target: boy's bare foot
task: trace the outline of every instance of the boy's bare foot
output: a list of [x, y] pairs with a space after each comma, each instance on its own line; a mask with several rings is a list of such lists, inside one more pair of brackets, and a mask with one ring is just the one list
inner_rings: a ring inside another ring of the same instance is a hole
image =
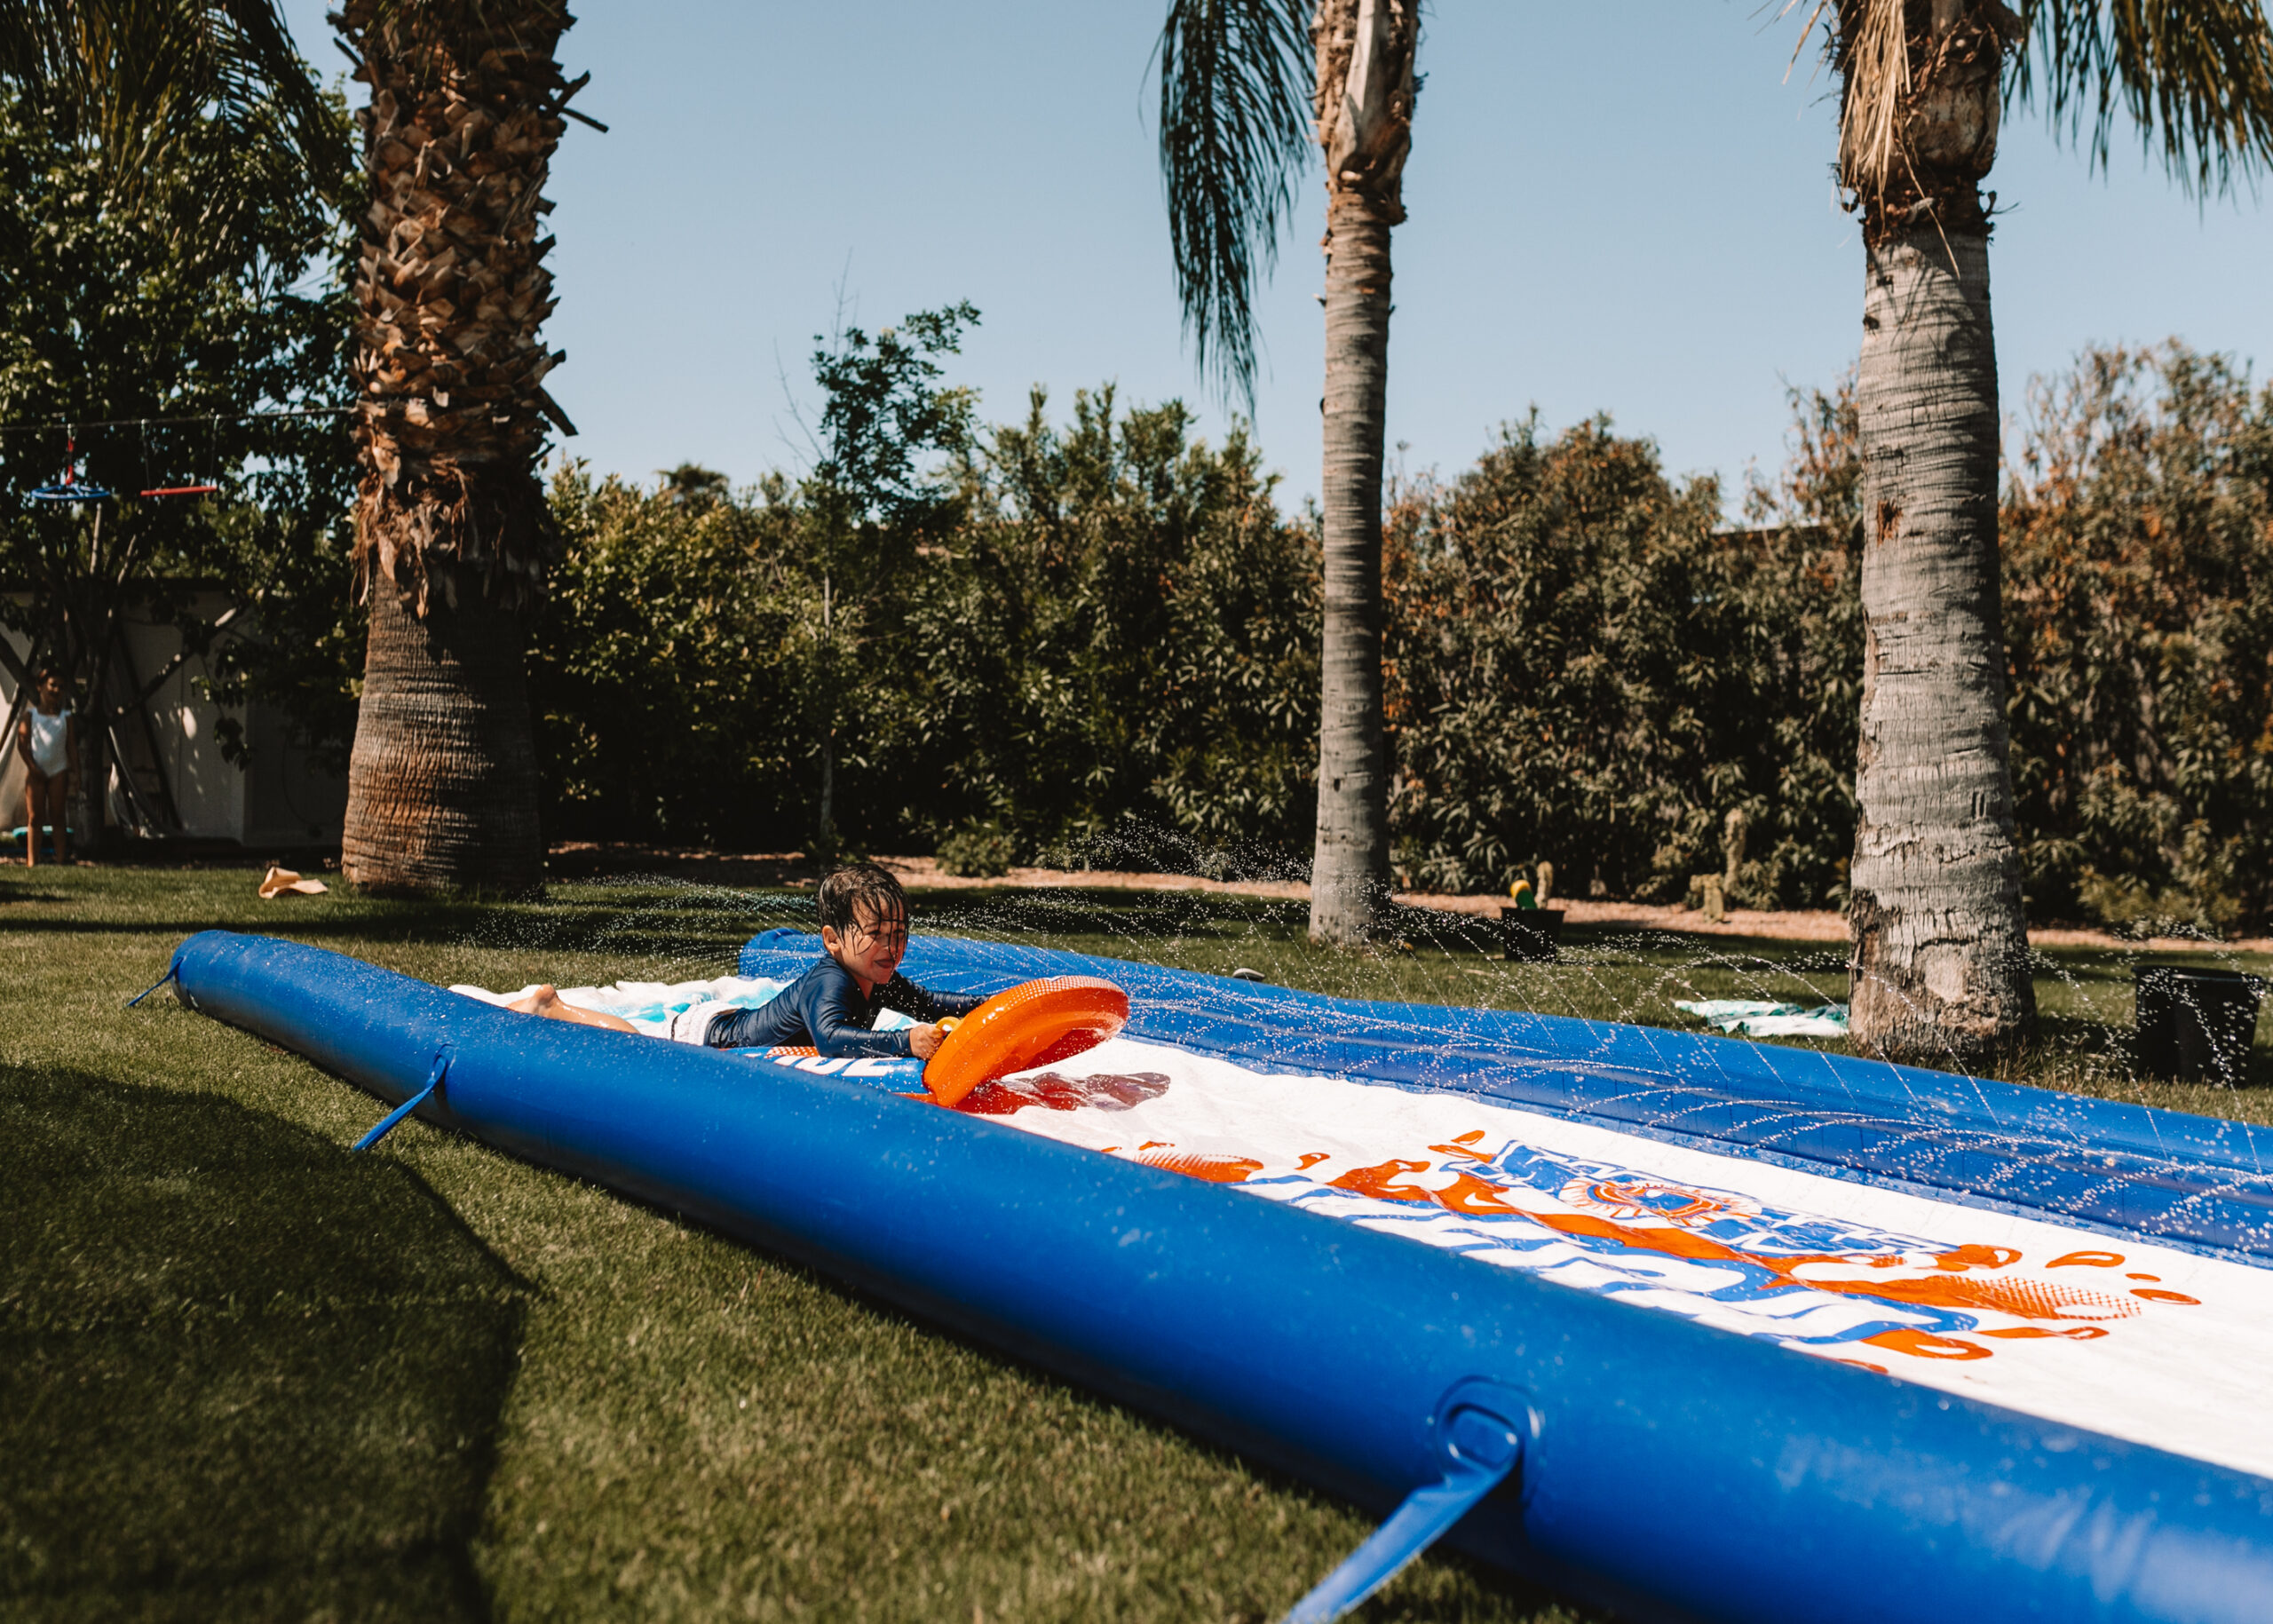
[[536, 986], [519, 997], [506, 1003], [503, 1007], [519, 1012], [536, 1014], [558, 1019], [552, 1009], [559, 1003], [557, 986], [548, 984]]

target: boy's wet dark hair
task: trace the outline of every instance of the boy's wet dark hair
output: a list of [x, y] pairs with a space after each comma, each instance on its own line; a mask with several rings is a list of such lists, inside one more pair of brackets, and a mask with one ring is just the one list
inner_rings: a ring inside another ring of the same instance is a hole
[[879, 922], [896, 918], [904, 923], [908, 915], [906, 895], [895, 875], [873, 862], [840, 867], [827, 875], [819, 886], [818, 903], [821, 925], [842, 933], [866, 915]]

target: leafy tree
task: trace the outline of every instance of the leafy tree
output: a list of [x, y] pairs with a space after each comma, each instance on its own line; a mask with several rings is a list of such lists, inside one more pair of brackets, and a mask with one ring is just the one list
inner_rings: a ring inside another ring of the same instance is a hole
[[970, 444], [973, 398], [967, 390], [939, 387], [940, 357], [959, 353], [962, 330], [980, 320], [976, 308], [966, 302], [911, 315], [872, 337], [856, 327], [816, 345], [813, 373], [826, 397], [818, 429], [822, 457], [804, 483], [799, 545], [782, 552], [774, 564], [788, 583], [793, 573], [804, 598], [797, 685], [819, 770], [814, 849], [833, 855], [838, 848], [836, 802], [840, 735], [849, 709], [867, 711], [890, 702], [889, 667], [902, 656], [912, 572], [921, 548], [934, 544], [954, 509], [955, 490], [934, 464], [940, 456], [966, 453]]
[[731, 483], [727, 476], [722, 472], [694, 463], [684, 463], [659, 473], [664, 491], [675, 503], [697, 510], [704, 509], [731, 495]]
[[[649, 493], [569, 469], [554, 481], [554, 509], [568, 542], [531, 648], [551, 822], [564, 831], [770, 845], [810, 842], [823, 722], [833, 718], [840, 838], [859, 844], [932, 844], [960, 828], [988, 825], [1024, 852], [1110, 843], [1140, 822], [1184, 831], [1194, 845], [1266, 844], [1263, 863], [1308, 828], [1319, 586], [1314, 537], [1279, 519], [1253, 448], [1237, 435], [1220, 449], [1194, 442], [1182, 406], [1120, 409], [1107, 390], [1078, 396], [1071, 424], [1052, 424], [1038, 394], [1025, 423], [974, 434], [935, 476], [920, 442], [904, 463], [878, 452], [865, 465], [907, 471], [870, 483], [905, 500], [854, 505], [843, 480], [768, 479], [755, 491], [689, 505], [669, 482]], [[961, 420], [925, 412], [869, 417], [906, 440], [945, 439]], [[823, 352], [878, 358], [876, 339]], [[822, 602], [832, 604], [833, 643], [819, 638]], [[907, 375], [890, 366], [861, 374], [872, 384]]]
[[[1999, 540], [2017, 838], [2032, 922], [2075, 921], [2124, 929], [2256, 930], [2273, 909], [2273, 392], [2255, 394], [2235, 363], [2172, 343], [2151, 351], [2087, 349], [2067, 372], [2031, 383], [2018, 458], [2007, 466]], [[1753, 494], [1759, 520], [1859, 534], [1862, 467], [1851, 381], [1832, 395], [1800, 395], [1801, 443], [1780, 490]], [[1817, 702], [1854, 692], [1852, 677]], [[1859, 677], [1860, 632], [1849, 639]]]
[[2273, 909], [2273, 393], [2255, 396], [2230, 362], [2172, 344], [2156, 351], [2090, 350], [2064, 378], [2035, 384], [2022, 458], [2008, 485], [2002, 514], [2005, 597], [2013, 676], [2010, 717], [2021, 846], [2033, 911], [2129, 928], [2233, 929], [2260, 924]]
[[530, 639], [529, 664], [548, 826], [564, 838], [655, 838], [758, 848], [799, 844], [809, 833], [810, 774], [783, 654], [793, 646], [797, 595], [784, 593], [772, 563], [790, 547], [800, 520], [785, 482], [775, 479], [752, 501], [725, 490], [701, 502], [685, 501], [679, 481], [646, 492], [570, 463], [555, 475], [550, 496], [565, 545]]
[[1735, 896], [1765, 905], [1820, 906], [1833, 891], [1853, 822], [1850, 781], [1855, 661], [1851, 529], [1825, 523], [1796, 474], [1771, 506], [1786, 522], [1731, 534], [1719, 529], [1719, 490], [1711, 479], [1670, 484], [1650, 442], [1619, 438], [1599, 419], [1543, 443], [1535, 419], [1503, 432], [1501, 443], [1447, 488], [1427, 482], [1399, 494], [1390, 523], [1390, 728], [1398, 764], [1398, 867], [1409, 882], [1432, 890], [1500, 890], [1547, 859], [1567, 881], [1614, 894], [1679, 899], [1695, 872], [1721, 872]]
[[[74, 816], [83, 829], [99, 829], [117, 729], [139, 726], [140, 700], [171, 671], [134, 671], [124, 657], [122, 627], [129, 612], [172, 622], [189, 653], [209, 654], [224, 702], [256, 691], [281, 700], [315, 734], [337, 727], [346, 699], [338, 669], [346, 581], [337, 519], [345, 510], [347, 446], [340, 418], [347, 321], [337, 280], [338, 222], [313, 195], [281, 132], [261, 139], [218, 117], [178, 130], [130, 194], [104, 186], [105, 156], [83, 108], [57, 94], [20, 91], [0, 98], [0, 420], [21, 426], [0, 437], [0, 475], [18, 495], [59, 478], [73, 438], [80, 480], [116, 493], [101, 503], [11, 502], [0, 529], [6, 573], [31, 589], [28, 604], [0, 611], [31, 642], [33, 664], [53, 661], [72, 673], [83, 718]], [[194, 479], [219, 486], [209, 497], [143, 497], [139, 493]], [[213, 620], [199, 613], [199, 593], [219, 590], [230, 606]], [[162, 786], [147, 786], [151, 820], [166, 822]]]
[[1309, 828], [1319, 587], [1313, 540], [1279, 519], [1255, 448], [1236, 431], [1219, 449], [1192, 440], [1190, 415], [1180, 403], [1120, 410], [1111, 388], [1077, 394], [1070, 425], [1051, 424], [1038, 389], [1025, 423], [994, 429], [964, 469], [962, 519], [911, 610], [922, 686], [909, 705], [924, 721], [910, 754], [938, 761], [940, 786], [957, 815], [1008, 828], [1026, 850], [1115, 839], [1127, 816], [1176, 828], [1208, 848], [1248, 848], [1255, 861], [1270, 865]]
[[1388, 885], [1390, 764], [1382, 726], [1382, 508], [1392, 229], [1405, 218], [1400, 179], [1410, 148], [1421, 8], [1410, 0], [1172, 0], [1161, 39], [1160, 146], [1180, 298], [1202, 360], [1238, 388], [1249, 388], [1253, 361], [1249, 292], [1257, 257], [1267, 265], [1292, 204], [1294, 178], [1315, 141], [1325, 161], [1327, 191], [1323, 498], [1323, 602], [1319, 748], [1311, 934], [1320, 940], [1351, 941], [1367, 936]]
[[2041, 98], [2057, 129], [2082, 135], [2103, 162], [2116, 118], [2127, 115], [2185, 186], [2219, 187], [2273, 154], [2273, 33], [2255, 0], [2027, 0], [2019, 14], [1995, 0], [1819, 0], [1808, 17], [1822, 23], [1841, 88], [1839, 176], [1861, 211], [1866, 267], [1864, 329], [1857, 390], [1865, 489], [1861, 586], [1865, 645], [1858, 757], [1860, 816], [1849, 904], [1855, 934], [1853, 1021], [1857, 1039], [1897, 1057], [1960, 1061], [2026, 1040], [2035, 1026], [2006, 718], [2006, 665], [1997, 550], [2000, 416], [1988, 277], [1991, 201], [1984, 193], [2007, 99]]

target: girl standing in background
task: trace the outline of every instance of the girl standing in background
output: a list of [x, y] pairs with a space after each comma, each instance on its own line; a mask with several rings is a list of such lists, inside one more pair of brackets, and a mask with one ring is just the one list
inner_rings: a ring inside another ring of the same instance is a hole
[[32, 702], [18, 725], [16, 746], [27, 766], [26, 865], [35, 867], [42, 821], [51, 827], [54, 860], [59, 863], [67, 858], [67, 810], [72, 765], [76, 757], [75, 722], [65, 694], [61, 674], [51, 667], [40, 670]]

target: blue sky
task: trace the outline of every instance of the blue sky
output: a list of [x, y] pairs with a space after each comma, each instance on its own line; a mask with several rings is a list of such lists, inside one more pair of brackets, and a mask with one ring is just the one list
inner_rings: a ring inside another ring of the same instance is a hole
[[[613, 126], [609, 135], [573, 125], [554, 165], [558, 308], [547, 331], [570, 358], [549, 384], [582, 432], [566, 449], [638, 480], [686, 460], [748, 480], [807, 456], [791, 407], [812, 408], [807, 355], [838, 315], [874, 329], [908, 311], [968, 298], [984, 313], [952, 376], [979, 390], [986, 421], [1023, 416], [1028, 387], [1043, 384], [1063, 410], [1076, 389], [1114, 382], [1125, 400], [1186, 400], [1213, 437], [1227, 422], [1182, 343], [1159, 184], [1149, 67], [1162, 0], [1001, 0], [957, 6], [875, 0], [789, 6], [765, 0], [587, 0], [561, 53], [571, 73], [593, 74], [576, 106]], [[1424, 38], [1406, 225], [1398, 231], [1389, 425], [1408, 470], [1456, 473], [1534, 403], [1552, 427], [1606, 410], [1623, 432], [1654, 437], [1671, 471], [1721, 473], [1732, 497], [1749, 462], [1771, 471], [1784, 456], [1786, 385], [1827, 384], [1853, 358], [1861, 311], [1861, 247], [1830, 186], [1834, 113], [1811, 54], [1786, 79], [1793, 27], [1752, 0], [1603, 0], [1583, 6], [1436, 0]], [[2273, 353], [2266, 278], [2273, 216], [2249, 196], [2198, 207], [2125, 140], [2103, 175], [2026, 113], [2008, 123], [1992, 184], [2001, 202], [1992, 262], [2002, 393], [2008, 419], [2024, 410], [2025, 384], [2093, 342], [2186, 341], [2250, 360]], [[1259, 313], [1266, 360], [1255, 409], [1257, 437], [1293, 501], [1318, 487], [1322, 192], [1314, 170]], [[328, 77], [343, 66], [316, 0], [286, 0], [305, 50]]]

